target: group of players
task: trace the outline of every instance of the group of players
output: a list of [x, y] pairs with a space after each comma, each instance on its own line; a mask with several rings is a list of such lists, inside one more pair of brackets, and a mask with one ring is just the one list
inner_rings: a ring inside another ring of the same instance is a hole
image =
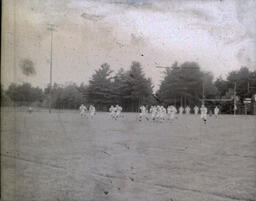
[[95, 116], [96, 112], [96, 110], [94, 106], [92, 105], [91, 104], [87, 110], [87, 108], [83, 103], [79, 108], [80, 112], [80, 116], [83, 118], [91, 118], [91, 119]]
[[123, 117], [123, 115], [121, 115], [122, 109], [122, 107], [118, 105], [115, 106], [111, 105], [111, 107], [109, 109], [110, 114], [111, 118], [116, 120], [121, 117]]
[[[141, 106], [140, 108], [139, 121], [146, 120], [159, 121], [170, 120], [174, 120], [174, 119], [179, 117], [175, 116], [178, 114], [180, 116], [184, 114], [184, 110], [186, 115], [191, 114], [191, 109], [188, 105], [185, 109], [181, 105], [177, 110], [175, 106], [171, 105], [166, 108], [163, 106], [158, 105], [156, 106], [151, 106], [149, 110], [147, 110], [145, 106]], [[201, 114], [201, 118], [206, 124], [207, 119], [208, 109], [204, 106], [206, 105], [202, 105], [200, 109], [197, 105], [193, 109], [195, 115]], [[220, 109], [216, 106], [214, 109], [214, 116], [217, 118], [219, 114]]]
[[[140, 121], [146, 120], [159, 121], [161, 122], [167, 120], [171, 121], [177, 118], [185, 113], [186, 115], [191, 114], [191, 108], [188, 106], [184, 108], [181, 105], [177, 110], [175, 106], [171, 105], [166, 108], [163, 106], [158, 105], [156, 106], [152, 106], [148, 109], [143, 105], [139, 107], [140, 112], [138, 118], [136, 118]], [[81, 117], [84, 118], [84, 117], [89, 118], [93, 118], [96, 113], [96, 108], [92, 105], [89, 106], [88, 110], [85, 105], [82, 104], [79, 108]], [[122, 107], [118, 105], [114, 106], [112, 104], [109, 110], [110, 116], [111, 118], [116, 120], [122, 117], [124, 117], [122, 114]], [[206, 124], [207, 119], [208, 109], [204, 106], [206, 105], [202, 105], [201, 107], [195, 106], [193, 109], [193, 114], [198, 115], [200, 112], [201, 118]], [[220, 109], [216, 106], [214, 109], [214, 116], [217, 118], [219, 114]]]
[[[92, 120], [95, 115], [96, 113], [96, 110], [94, 106], [92, 105], [89, 106], [89, 109], [87, 109], [87, 107], [83, 104], [79, 107], [80, 115], [83, 118], [89, 118], [89, 116]], [[118, 105], [115, 106], [111, 105], [111, 107], [109, 109], [110, 114], [111, 118], [115, 119], [116, 120], [121, 117], [123, 117], [123, 115], [121, 115], [122, 109], [122, 107]]]

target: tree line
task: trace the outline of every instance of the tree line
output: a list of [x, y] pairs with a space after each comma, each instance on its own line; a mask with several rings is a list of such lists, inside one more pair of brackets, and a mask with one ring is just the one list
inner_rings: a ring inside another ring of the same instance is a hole
[[[118, 104], [122, 106], [124, 111], [137, 111], [140, 105], [149, 105], [160, 104], [165, 106], [173, 104], [177, 107], [190, 105], [188, 106], [201, 105], [203, 99], [233, 99], [234, 89], [234, 85], [236, 82], [236, 90], [238, 98], [237, 104], [242, 104], [243, 99], [247, 97], [252, 97], [256, 92], [256, 71], [251, 71], [246, 67], [242, 67], [239, 70], [230, 72], [226, 78], [218, 77], [215, 81], [211, 72], [204, 72], [196, 62], [186, 62], [180, 65], [176, 62], [170, 68], [166, 68], [164, 72], [164, 76], [157, 91], [153, 94], [153, 87], [152, 80], [146, 76], [140, 63], [138, 62], [133, 62], [128, 70], [121, 69], [116, 73], [111, 70], [110, 65], [106, 63], [102, 64], [93, 74], [87, 85], [83, 84], [78, 85], [74, 83], [70, 83], [63, 85], [54, 83], [50, 91], [50, 86], [44, 89], [38, 87], [34, 87], [28, 83], [18, 84], [12, 83], [5, 91], [1, 85], [1, 105], [7, 105], [48, 107], [51, 95], [51, 104], [52, 108], [61, 109], [77, 109], [83, 103], [87, 105], [92, 104], [100, 111], [107, 111], [110, 106]], [[219, 104], [223, 112], [231, 112], [232, 102], [206, 102], [206, 105]]]

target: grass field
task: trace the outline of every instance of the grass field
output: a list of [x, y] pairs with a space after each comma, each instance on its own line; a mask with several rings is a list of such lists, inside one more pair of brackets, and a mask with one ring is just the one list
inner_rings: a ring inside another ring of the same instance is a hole
[[110, 119], [108, 113], [97, 113], [94, 120], [81, 119], [78, 112], [74, 111], [53, 112], [49, 114], [45, 111], [31, 113], [2, 109], [1, 141], [2, 179], [2, 200], [7, 201], [96, 201], [234, 201], [238, 200], [245, 201], [251, 201], [256, 200], [256, 121], [255, 116], [221, 116], [217, 119], [210, 116], [206, 125], [201, 122], [199, 116], [184, 116], [172, 123], [136, 122], [136, 113], [127, 113], [124, 118], [117, 121]]

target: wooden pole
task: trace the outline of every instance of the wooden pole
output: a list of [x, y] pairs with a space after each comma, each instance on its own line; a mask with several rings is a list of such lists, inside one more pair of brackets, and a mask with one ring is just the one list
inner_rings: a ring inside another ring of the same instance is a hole
[[52, 24], [48, 24], [49, 28], [48, 26], [48, 30], [50, 31], [51, 40], [50, 49], [50, 83], [48, 84], [50, 84], [49, 88], [50, 86], [49, 93], [49, 113], [51, 113], [52, 101], [52, 72], [53, 64], [52, 66], [53, 52], [53, 31], [55, 31], [55, 28], [53, 27], [57, 27], [56, 26]]
[[234, 117], [236, 114], [236, 108], [237, 110], [236, 105], [236, 83], [235, 81], [234, 88]]
[[51, 29], [51, 42], [50, 57], [50, 90], [49, 95], [50, 93], [49, 100], [49, 113], [51, 113], [52, 99], [52, 48], [53, 36], [53, 32]]

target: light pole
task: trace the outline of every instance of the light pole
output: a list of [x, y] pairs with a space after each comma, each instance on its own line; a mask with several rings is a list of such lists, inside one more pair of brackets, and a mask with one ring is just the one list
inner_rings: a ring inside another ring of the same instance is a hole
[[49, 24], [48, 27], [49, 32], [50, 30], [51, 36], [51, 40], [50, 55], [50, 78], [49, 89], [50, 87], [49, 92], [49, 113], [51, 113], [52, 97], [52, 54], [53, 50], [52, 52], [53, 36], [53, 31], [57, 30], [55, 28], [56, 26], [52, 24]]
[[204, 83], [204, 79], [203, 77], [202, 84], [202, 105], [206, 104], [205, 103], [205, 88]]
[[237, 107], [236, 104], [236, 81], [234, 84], [234, 117], [236, 114]]

